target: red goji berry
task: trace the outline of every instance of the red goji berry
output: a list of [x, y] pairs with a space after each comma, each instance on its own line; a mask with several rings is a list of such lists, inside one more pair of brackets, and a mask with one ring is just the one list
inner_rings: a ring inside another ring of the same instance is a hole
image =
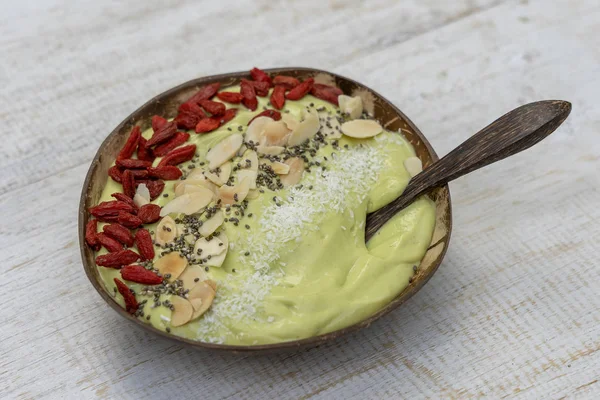
[[158, 165], [159, 167], [169, 165], [177, 165], [186, 161], [190, 160], [194, 157], [196, 149], [196, 145], [192, 144], [175, 149], [170, 152], [160, 161]]
[[123, 246], [120, 242], [109, 236], [104, 233], [98, 233], [97, 235], [99, 243], [104, 247], [110, 252], [117, 252], [123, 250]]
[[271, 79], [267, 73], [260, 69], [256, 67], [255, 67], [250, 70], [250, 72], [251, 76], [254, 81], [263, 82], [267, 83], [270, 87], [272, 83]]
[[199, 89], [200, 90], [187, 100], [186, 103], [191, 103], [198, 104], [202, 100], [206, 100], [211, 98], [217, 93], [220, 88], [220, 82], [209, 84]]
[[281, 118], [281, 113], [277, 111], [273, 110], [266, 110], [262, 112], [253, 117], [248, 123], [248, 126], [255, 119], [262, 116], [268, 117], [276, 121], [280, 120]]
[[274, 89], [270, 98], [271, 103], [275, 109], [282, 109], [285, 103], [285, 93], [286, 89], [285, 87], [280, 85], [276, 85]]
[[139, 144], [138, 142], [137, 156], [139, 160], [153, 162], [155, 158], [155, 156], [152, 149], [147, 147], [147, 141], [144, 137], [140, 137]]
[[131, 198], [133, 198], [135, 194], [136, 189], [135, 188], [135, 178], [131, 170], [125, 170], [122, 175], [122, 181], [123, 191], [125, 195]]
[[135, 213], [137, 209], [137, 207], [131, 198], [122, 193], [117, 192], [110, 195], [117, 200], [124, 202], [128, 204], [132, 207], [132, 211], [129, 212], [134, 213]]
[[151, 147], [165, 142], [175, 135], [177, 132], [177, 124], [173, 121], [169, 122], [159, 129], [158, 131], [154, 132], [153, 136], [146, 142], [146, 147]]
[[251, 81], [244, 79], [241, 80], [244, 81], [254, 87], [256, 95], [259, 96], [263, 97], [267, 95], [269, 90], [270, 86], [267, 82], [263, 82]]
[[154, 154], [159, 157], [162, 157], [175, 148], [186, 142], [190, 136], [188, 133], [182, 132], [177, 132], [175, 136], [168, 141], [162, 144], [155, 147], [154, 150]]
[[108, 170], [108, 175], [116, 182], [121, 183], [122, 181], [122, 173], [121, 169], [117, 166], [116, 165], [111, 167]]
[[241, 84], [241, 88], [240, 92], [243, 96], [242, 103], [249, 109], [253, 111], [257, 108], [258, 104], [258, 100], [256, 99], [256, 95], [254, 87], [248, 80], [242, 79]]
[[275, 86], [280, 85], [284, 87], [288, 90], [290, 90], [294, 88], [300, 84], [299, 80], [293, 77], [278, 75], [273, 78], [273, 83]]
[[230, 92], [222, 92], [217, 94], [217, 97], [222, 101], [235, 104], [239, 104], [242, 101], [243, 97], [240, 93]]
[[110, 237], [129, 247], [133, 246], [134, 242], [134, 238], [129, 229], [117, 223], [109, 224], [103, 227], [103, 232]]
[[123, 297], [126, 311], [132, 315], [136, 313], [138, 309], [139, 305], [137, 301], [135, 296], [126, 284], [121, 281], [117, 278], [113, 278], [118, 291]]
[[338, 96], [344, 93], [340, 89], [329, 85], [319, 84], [315, 83], [312, 88], [310, 92], [312, 95], [318, 98], [329, 102], [333, 104], [338, 105]]
[[148, 189], [149, 189], [151, 200], [153, 200], [157, 198], [163, 192], [165, 185], [164, 181], [160, 180], [156, 180], [152, 181], [149, 181], [145, 182]]
[[179, 179], [182, 175], [182, 171], [178, 167], [174, 166], [163, 166], [154, 168], [152, 167], [148, 169], [149, 174], [153, 177], [160, 178], [164, 180], [174, 180]]
[[122, 159], [131, 158], [138, 145], [139, 138], [141, 137], [141, 132], [139, 126], [134, 126], [125, 144], [119, 153], [116, 159]]
[[142, 228], [137, 231], [135, 235], [135, 241], [137, 248], [142, 260], [151, 260], [154, 258], [155, 254], [154, 248], [151, 236], [148, 230]]
[[130, 229], [134, 229], [137, 228], [142, 225], [142, 222], [140, 218], [135, 215], [129, 213], [121, 212], [120, 212], [117, 219], [118, 223]]
[[135, 180], [141, 180], [149, 178], [149, 174], [147, 170], [143, 170], [141, 169], [133, 170], [134, 169], [130, 170], [133, 175]]
[[151, 271], [146, 269], [140, 265], [130, 265], [123, 267], [120, 271], [122, 278], [129, 281], [147, 285], [154, 285], [162, 283], [163, 278]]
[[202, 108], [214, 116], [220, 115], [224, 113], [225, 111], [225, 105], [222, 103], [209, 100], [201, 100], [199, 103]]
[[160, 116], [156, 115], [154, 115], [151, 119], [151, 123], [153, 131], [155, 132], [162, 128], [166, 124], [168, 123], [168, 120]]
[[216, 117], [213, 117], [209, 118], [205, 118], [199, 121], [195, 128], [195, 132], [198, 133], [205, 133], [210, 132], [216, 129], [221, 125], [220, 120]]
[[304, 97], [311, 90], [314, 83], [314, 78], [309, 78], [305, 80], [300, 84], [292, 89], [286, 94], [286, 98], [290, 100], [298, 100]]
[[114, 200], [115, 201], [106, 201], [99, 204], [95, 206], [89, 208], [89, 212], [94, 216], [100, 220], [102, 220], [102, 217], [117, 217], [120, 212], [126, 212], [130, 213], [134, 210], [132, 206], [126, 202]]
[[143, 224], [150, 224], [156, 222], [160, 219], [160, 215], [161, 207], [155, 204], [146, 204], [140, 207], [138, 211], [137, 216], [139, 217]]
[[198, 122], [203, 118], [207, 117], [206, 113], [202, 109], [201, 107], [194, 103], [188, 102], [181, 104], [178, 110], [178, 114], [174, 120], [178, 128], [183, 129], [194, 129]]
[[98, 219], [90, 219], [86, 225], [85, 234], [85, 238], [87, 243], [93, 250], [98, 251], [101, 246], [97, 236], [97, 225]]
[[151, 166], [152, 166], [152, 162], [135, 159], [117, 159], [116, 161], [116, 165], [124, 169], [145, 169]]
[[222, 125], [228, 122], [234, 118], [237, 113], [238, 109], [234, 108], [230, 108], [225, 111], [224, 115], [220, 117], [220, 124]]
[[110, 268], [120, 268], [124, 265], [131, 264], [139, 259], [139, 255], [131, 250], [127, 249], [103, 255], [97, 256], [95, 261], [97, 265]]

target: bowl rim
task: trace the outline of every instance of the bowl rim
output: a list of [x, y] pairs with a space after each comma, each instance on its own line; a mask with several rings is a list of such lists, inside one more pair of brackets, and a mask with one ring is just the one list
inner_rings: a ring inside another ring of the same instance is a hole
[[[440, 187], [447, 192], [447, 232], [438, 242], [431, 244], [427, 251], [443, 242], [444, 246], [437, 258], [424, 275], [410, 284], [391, 301], [378, 311], [367, 318], [344, 328], [312, 337], [290, 341], [259, 345], [233, 345], [202, 342], [174, 335], [158, 329], [144, 322], [125, 311], [104, 288], [94, 271], [98, 267], [89, 264], [86, 258], [86, 252], [91, 251], [85, 241], [85, 226], [87, 222], [87, 205], [88, 193], [95, 169], [98, 165], [104, 149], [114, 136], [126, 125], [136, 120], [136, 116], [152, 105], [187, 88], [230, 78], [249, 78], [249, 71], [239, 71], [191, 79], [155, 96], [134, 111], [113, 129], [100, 145], [90, 165], [83, 184], [80, 200], [78, 219], [78, 232], [81, 258], [86, 275], [94, 288], [105, 301], [120, 315], [134, 324], [161, 336], [198, 349], [205, 349], [238, 354], [265, 354], [286, 351], [294, 351], [318, 346], [360, 329], [369, 327], [372, 323], [399, 307], [423, 287], [436, 272], [446, 254], [452, 231], [452, 205], [448, 184]], [[419, 129], [402, 111], [386, 98], [366, 85], [341, 75], [323, 70], [305, 67], [264, 68], [267, 73], [282, 73], [299, 72], [311, 74], [326, 74], [335, 78], [346, 81], [368, 91], [389, 105], [392, 109], [412, 130], [419, 138], [434, 162], [439, 158], [429, 142]]]

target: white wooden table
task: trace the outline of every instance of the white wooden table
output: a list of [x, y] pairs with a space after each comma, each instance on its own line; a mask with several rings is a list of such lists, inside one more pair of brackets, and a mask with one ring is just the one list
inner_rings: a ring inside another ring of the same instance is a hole
[[[229, 2], [160, 1], [118, 2], [38, 0], [4, 2], [0, 16], [0, 239], [2, 314], [0, 349], [0, 398], [55, 398], [232, 398], [346, 398], [600, 398], [600, 175], [598, 171], [600, 155], [600, 3], [596, 0], [510, 0], [297, 1], [286, 6], [272, 0]], [[120, 121], [150, 97], [186, 80], [227, 71], [246, 70], [254, 66], [315, 66], [360, 80], [392, 100], [422, 129], [441, 156], [504, 112], [529, 101], [553, 98], [573, 101], [573, 112], [565, 124], [549, 138], [531, 150], [452, 183], [454, 231], [447, 257], [434, 278], [407, 304], [368, 329], [328, 345], [298, 354], [255, 358], [199, 353], [134, 328], [103, 303], [86, 278], [80, 262], [76, 225], [78, 203], [84, 175], [99, 144]]]

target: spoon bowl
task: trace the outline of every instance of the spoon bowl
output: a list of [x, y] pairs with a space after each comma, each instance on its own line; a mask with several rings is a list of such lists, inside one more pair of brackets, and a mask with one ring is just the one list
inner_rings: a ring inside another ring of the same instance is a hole
[[[184, 83], [157, 96], [132, 113], [111, 132], [101, 145], [90, 166], [83, 186], [79, 209], [79, 223], [78, 227], [80, 248], [84, 270], [92, 285], [104, 300], [120, 315], [141, 328], [154, 333], [197, 349], [206, 349], [231, 353], [260, 354], [284, 351], [296, 351], [303, 348], [314, 347], [336, 339], [348, 333], [367, 327], [373, 322], [401, 305], [420, 289], [433, 275], [441, 263], [448, 247], [452, 226], [450, 193], [447, 185], [443, 184], [429, 191], [429, 195], [436, 205], [436, 224], [431, 243], [408, 287], [389, 303], [376, 313], [358, 323], [336, 331], [300, 340], [256, 346], [237, 346], [199, 342], [169, 334], [155, 328], [130, 315], [116, 302], [104, 286], [95, 263], [94, 252], [85, 244], [85, 227], [89, 217], [88, 208], [98, 202], [108, 176], [107, 171], [123, 145], [134, 125], [139, 125], [142, 130], [149, 128], [151, 116], [158, 114], [170, 118], [176, 115], [178, 106], [198, 90], [200, 86], [219, 81], [222, 86], [238, 84], [242, 78], [251, 78], [247, 72], [237, 72], [200, 78]], [[269, 73], [289, 75], [299, 78], [315, 77], [317, 81], [334, 83], [347, 94], [360, 95], [364, 101], [365, 108], [388, 130], [402, 133], [413, 146], [425, 169], [439, 159], [427, 140], [415, 125], [393, 104], [375, 91], [353, 80], [325, 71], [307, 68], [277, 68], [265, 70]]]

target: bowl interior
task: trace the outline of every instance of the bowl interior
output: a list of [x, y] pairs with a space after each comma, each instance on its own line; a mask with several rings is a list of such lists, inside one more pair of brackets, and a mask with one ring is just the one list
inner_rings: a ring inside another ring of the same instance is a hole
[[[182, 84], [155, 97], [133, 113], [110, 133], [97, 152], [92, 162], [85, 180], [82, 192], [79, 211], [79, 241], [84, 269], [93, 286], [107, 303], [122, 316], [146, 329], [161, 335], [197, 347], [239, 353], [263, 353], [312, 347], [334, 339], [346, 333], [368, 326], [374, 321], [397, 307], [419, 290], [429, 279], [438, 268], [449, 244], [452, 223], [450, 194], [447, 185], [436, 189], [429, 195], [436, 202], [436, 225], [431, 243], [410, 285], [392, 301], [377, 313], [366, 319], [349, 327], [325, 334], [301, 340], [257, 346], [238, 346], [203, 343], [167, 334], [133, 317], [117, 304], [109, 293], [104, 288], [95, 264], [93, 251], [85, 244], [85, 226], [89, 217], [88, 208], [98, 202], [107, 178], [107, 170], [126, 140], [133, 126], [138, 124], [143, 131], [150, 126], [150, 120], [153, 115], [159, 115], [171, 118], [175, 116], [179, 105], [207, 83], [220, 82], [222, 86], [237, 84], [241, 78], [249, 78], [247, 71], [199, 78]], [[398, 109], [382, 96], [365, 86], [350, 79], [324, 71], [305, 68], [277, 68], [265, 70], [274, 75], [279, 73], [300, 78], [314, 77], [317, 82], [333, 84], [341, 88], [346, 94], [359, 95], [363, 98], [364, 106], [383, 126], [392, 131], [401, 131], [414, 147], [425, 168], [433, 162], [437, 160], [437, 156], [427, 140], [413, 123]]]

